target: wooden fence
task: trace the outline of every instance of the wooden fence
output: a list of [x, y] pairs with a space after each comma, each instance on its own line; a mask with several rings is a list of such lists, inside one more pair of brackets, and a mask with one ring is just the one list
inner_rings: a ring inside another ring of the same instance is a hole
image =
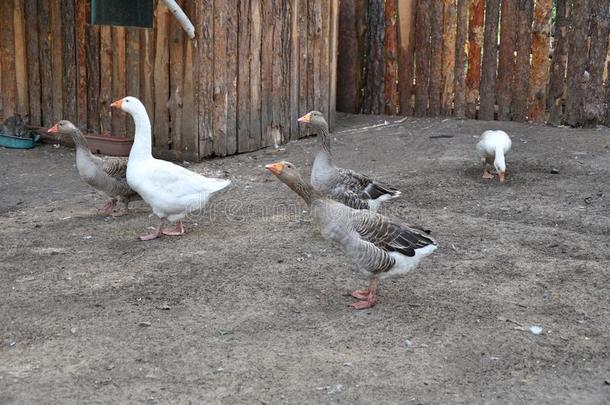
[[470, 118], [562, 123], [574, 126], [583, 125], [610, 124], [610, 82], [607, 78], [609, 25], [609, 0], [342, 0], [340, 9], [337, 107], [340, 111], [353, 112], [466, 117]]
[[113, 100], [129, 94], [140, 98], [146, 106], [153, 124], [154, 142], [157, 155], [178, 159], [197, 159], [211, 155], [221, 156], [254, 150], [305, 135], [296, 120], [299, 115], [315, 108], [327, 114], [332, 126], [335, 108], [336, 37], [338, 16], [338, 0], [182, 0], [178, 1], [195, 25], [197, 39], [190, 41], [161, 1], [155, 8], [154, 29], [96, 26], [87, 23], [90, 12], [89, 0], [0, 0], [0, 118], [5, 119], [16, 112], [30, 115], [32, 124], [48, 127], [60, 119], [69, 119], [85, 131], [118, 136], [132, 136], [132, 122], [123, 112], [111, 111], [109, 105]]

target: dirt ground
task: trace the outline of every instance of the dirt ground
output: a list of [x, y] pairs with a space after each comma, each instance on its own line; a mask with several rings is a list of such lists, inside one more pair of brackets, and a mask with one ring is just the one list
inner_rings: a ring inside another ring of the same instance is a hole
[[[405, 277], [381, 282], [378, 306], [360, 313], [346, 307], [354, 301], [347, 293], [366, 284], [343, 254], [323, 241], [306, 214], [303, 202], [264, 170], [264, 164], [282, 159], [291, 161], [308, 173], [318, 142], [315, 137], [289, 143], [280, 151], [268, 150], [200, 163], [190, 169], [233, 179], [232, 188], [216, 197], [205, 213], [188, 218], [186, 236], [140, 243], [135, 236], [158, 223], [144, 203], [137, 202], [129, 216], [112, 219], [94, 212], [106, 199], [78, 179], [73, 150], [46, 145], [27, 151], [0, 149], [0, 403], [263, 403], [390, 403], [413, 404], [460, 403], [563, 403], [598, 404], [610, 402], [610, 129], [580, 130], [508, 123], [447, 120], [386, 118], [341, 115], [333, 144], [335, 159], [340, 165], [366, 172], [399, 187], [404, 195], [381, 209], [385, 214], [428, 227], [441, 247], [416, 270]], [[505, 185], [483, 181], [474, 148], [478, 134], [492, 128], [505, 129], [513, 138], [513, 152], [507, 160], [509, 176]], [[528, 331], [530, 325], [544, 328], [540, 336]]]

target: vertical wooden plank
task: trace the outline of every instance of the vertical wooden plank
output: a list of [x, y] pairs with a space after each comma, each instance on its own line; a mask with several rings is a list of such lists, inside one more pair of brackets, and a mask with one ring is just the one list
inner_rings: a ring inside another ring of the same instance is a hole
[[[307, 111], [316, 109], [314, 95], [314, 89], [315, 85], [314, 80], [314, 60], [315, 56], [314, 39], [315, 28], [314, 9], [314, 2], [309, 0], [304, 0], [307, 4], [307, 12], [306, 16], [307, 22], [307, 60], [306, 58], [307, 63], [306, 67], [307, 83], [306, 93]], [[262, 74], [264, 78], [264, 72], [262, 69]], [[264, 101], [264, 95], [263, 97], [263, 103]]]
[[568, 40], [567, 34], [569, 22], [568, 17], [568, 0], [558, 0], [556, 7], [556, 24], [555, 28], [553, 52], [547, 101], [549, 112], [549, 117], [548, 122], [557, 125], [561, 123], [563, 119], [563, 103], [567, 60]]
[[[528, 101], [528, 116], [530, 121], [537, 122], [544, 122], [545, 118], [546, 96], [546, 87], [548, 83], [550, 62], [549, 57], [550, 33], [550, 29], [553, 0], [536, 0], [533, 22], [532, 37], [532, 61]], [[608, 5], [606, 0], [606, 10]], [[603, 72], [603, 63], [602, 65], [602, 74]]]
[[169, 99], [169, 45], [168, 38], [169, 20], [171, 16], [166, 6], [162, 2], [158, 2], [155, 12], [155, 50], [153, 84], [154, 92], [154, 142], [155, 148], [161, 151], [166, 151], [170, 148], [168, 103]]
[[[97, 133], [101, 133], [100, 120], [100, 46], [100, 26], [88, 25], [85, 32], [86, 50], [85, 48], [86, 62], [86, 77], [87, 85], [84, 89], [86, 96], [85, 102], [78, 100], [78, 113], [80, 121], [81, 110], [86, 106], [86, 128], [90, 131]], [[80, 93], [84, 90], [81, 86], [82, 73], [79, 65], [78, 74], [78, 98], [83, 97]]]
[[385, 15], [386, 24], [385, 37], [385, 75], [384, 82], [385, 104], [384, 113], [394, 115], [399, 113], [399, 100], [397, 84], [398, 80], [398, 52], [397, 39], [398, 35], [397, 30], [397, 0], [386, 0]]
[[251, 103], [250, 118], [250, 141], [249, 150], [254, 150], [259, 149], [262, 145], [261, 88], [261, 58], [262, 24], [262, 15], [261, 0], [251, 0], [251, 20], [250, 47], [251, 51], [250, 68]]
[[[125, 90], [126, 76], [126, 50], [125, 27], [112, 27], [112, 99], [115, 100], [126, 96]], [[125, 114], [119, 111], [113, 111], [111, 123], [112, 131], [112, 135], [124, 137], [126, 134], [126, 118]]]
[[214, 19], [214, 39], [213, 43], [214, 55], [214, 89], [213, 98], [214, 104], [213, 108], [214, 154], [217, 156], [225, 156], [227, 151], [226, 147], [227, 131], [227, 85], [226, 81], [227, 57], [227, 32], [226, 28], [227, 20], [227, 13], [226, 2], [222, 1], [220, 2], [215, 2], [213, 11]]
[[439, 0], [432, 1], [430, 18], [431, 32], [430, 74], [429, 91], [429, 102], [428, 115], [433, 116], [437, 116], [440, 114], [441, 106], [442, 80], [442, 58], [443, 40], [442, 36], [443, 16], [443, 5]]
[[27, 88], [28, 79], [27, 76], [28, 66], [26, 56], [25, 16], [24, 15], [25, 9], [24, 0], [15, 0], [14, 15], [14, 38], [15, 48], [16, 80], [16, 109], [19, 114], [26, 115], [29, 111], [29, 104]]
[[338, 72], [337, 77], [338, 82], [337, 89], [337, 107], [340, 111], [352, 113], [359, 113], [361, 109], [362, 99], [362, 78], [364, 55], [364, 34], [366, 25], [365, 20], [365, 0], [341, 0], [340, 5], [339, 30], [339, 41], [341, 44], [339, 51], [337, 68]]
[[329, 94], [330, 100], [329, 115], [330, 113], [329, 122], [329, 128], [331, 132], [335, 129], [337, 93], [337, 69], [338, 47], [338, 36], [339, 14], [340, 0], [330, 0], [331, 4], [331, 8], [330, 17], [331, 15], [330, 32], [331, 39], [330, 48], [330, 81], [329, 85], [330, 87]]
[[455, 0], [444, 0], [443, 11], [443, 45], [442, 68], [442, 82], [441, 105], [441, 115], [448, 116], [452, 115], [453, 105], [453, 97], [456, 49], [457, 17], [457, 13]]
[[415, 71], [415, 116], [425, 116], [428, 109], [429, 94], [428, 90], [430, 74], [430, 56], [431, 52], [430, 37], [431, 30], [430, 23], [430, 0], [419, 0], [417, 3], [416, 18], [416, 28], [415, 41], [417, 44], [416, 50]]
[[261, 111], [262, 133], [262, 139], [261, 148], [273, 144], [272, 137], [272, 125], [273, 117], [272, 110], [274, 102], [272, 88], [273, 90], [273, 27], [274, 23], [273, 8], [273, 0], [261, 0], [262, 23], [261, 75]]
[[[606, 109], [605, 121], [605, 125], [610, 125], [610, 79], [607, 78], [605, 86], [605, 99], [607, 108]], [[607, 72], [610, 72], [610, 61], [608, 61], [606, 67]]]
[[413, 103], [412, 99], [413, 87], [415, 52], [415, 30], [416, 0], [398, 0], [398, 16], [399, 26], [398, 30], [399, 36], [399, 59], [398, 63], [399, 67], [398, 90], [399, 91], [400, 113], [409, 115], [413, 115]]
[[468, 42], [468, 67], [466, 79], [466, 116], [472, 118], [476, 118], [477, 102], [479, 94], [481, 63], [481, 50], [483, 42], [484, 26], [484, 16], [485, 0], [472, 0], [470, 7]]
[[511, 116], [510, 105], [511, 107], [511, 96], [512, 88], [515, 52], [516, 26], [516, 1], [502, 1], [500, 29], [500, 40], [498, 70], [497, 81], [497, 89], [498, 119], [502, 121], [510, 120]]
[[52, 92], [51, 96], [53, 117], [52, 121], [56, 121], [63, 118], [63, 50], [62, 27], [62, 9], [61, 0], [50, 0], [50, 7], [51, 55], [52, 87]]
[[52, 91], [53, 80], [51, 66], [52, 62], [51, 53], [51, 43], [50, 39], [51, 35], [50, 18], [49, 11], [50, 3], [46, 1], [38, 2], [38, 18], [39, 50], [40, 54], [39, 59], [41, 78], [41, 100], [42, 126], [49, 127], [54, 124]]
[[239, 21], [238, 26], [238, 38], [237, 63], [238, 67], [237, 94], [237, 148], [238, 152], [244, 152], [249, 151], [250, 141], [249, 142], [250, 132], [250, 31], [251, 14], [250, 5], [250, 0], [242, 0], [239, 2], [238, 17]]
[[573, 3], [571, 15], [571, 22], [569, 34], [568, 64], [567, 71], [567, 94], [566, 107], [567, 123], [572, 126], [576, 126], [583, 123], [583, 108], [585, 84], [586, 78], [585, 74], [587, 59], [587, 54], [586, 43], [589, 31], [590, 0], [582, 0]]
[[486, 0], [485, 21], [484, 44], [480, 89], [480, 102], [479, 119], [484, 120], [493, 120], [495, 111], [495, 95], [497, 71], [497, 60], [498, 32], [500, 5], [500, 0]]
[[98, 111], [100, 118], [100, 133], [108, 135], [111, 131], [111, 115], [114, 114], [111, 110], [110, 104], [114, 101], [112, 98], [112, 73], [113, 69], [112, 52], [112, 36], [111, 27], [107, 26], [100, 26], [100, 103]]
[[227, 107], [227, 128], [226, 153], [229, 155], [235, 154], [237, 150], [237, 57], [237, 38], [238, 32], [237, 9], [238, 5], [236, 0], [226, 1], [227, 2], [227, 18], [226, 31], [227, 29], [226, 72], [227, 100], [226, 109]]
[[63, 81], [62, 92], [63, 111], [62, 118], [78, 123], [77, 110], [77, 73], [76, 42], [74, 26], [75, 22], [75, 15], [74, 0], [61, 0], [61, 21], [62, 35], [61, 39], [63, 51], [62, 53], [63, 71]]
[[14, 54], [15, 50], [14, 13], [14, 7], [13, 0], [4, 0], [0, 2], [0, 15], [3, 19], [3, 26], [0, 30], [0, 66], [1, 72], [0, 87], [2, 95], [2, 110], [0, 110], [0, 121], [15, 115], [17, 93], [15, 63]]
[[[300, 59], [299, 52], [299, 15], [299, 0], [290, 0], [290, 70], [289, 75], [290, 97], [290, 139], [297, 139], [299, 131], [297, 120], [299, 116], [299, 63]], [[251, 22], [248, 19], [248, 24]]]
[[[89, 78], [87, 71], [88, 66], [98, 65], [99, 59], [99, 34], [97, 30], [91, 33], [91, 38], [94, 43], [89, 43], [86, 39], [86, 30], [90, 29], [87, 23], [87, 0], [75, 0], [75, 19], [72, 24], [75, 35], [76, 57], [76, 100], [71, 100], [76, 107], [78, 119], [77, 124], [81, 129], [85, 129], [87, 125], [94, 130], [99, 131], [99, 125], [96, 121], [91, 113], [100, 109], [99, 99], [94, 98], [98, 92], [90, 88], [99, 84], [99, 77]], [[92, 46], [92, 53], [86, 53], [87, 46]], [[90, 90], [96, 93], [89, 97]], [[94, 106], [89, 106], [89, 102], [93, 102]], [[97, 71], [97, 75], [99, 76], [99, 65]]]
[[[145, 29], [139, 31], [140, 37], [140, 63], [139, 67], [140, 83], [140, 87], [139, 92], [141, 100], [145, 106], [150, 117], [151, 123], [154, 123], [154, 94], [153, 90], [154, 58], [154, 43], [153, 30]], [[197, 121], [197, 117], [194, 111], [193, 119]]]
[[202, 0], [195, 3], [195, 26], [199, 28], [196, 39], [197, 43], [196, 52], [197, 58], [195, 76], [195, 103], [197, 107], [197, 131], [199, 138], [199, 156], [202, 157], [210, 156], [213, 152], [213, 123], [211, 114], [213, 102], [212, 96], [213, 92], [213, 13], [209, 12], [213, 7], [213, 0]]
[[516, 49], [515, 67], [512, 90], [513, 88], [511, 109], [513, 120], [520, 121], [525, 121], [527, 118], [527, 100], [529, 83], [531, 40], [531, 27], [533, 15], [533, 0], [524, 0], [518, 2], [517, 11], [517, 26]]
[[465, 117], [466, 68], [467, 58], [466, 48], [467, 46], [468, 16], [469, 0], [458, 0], [457, 7], [457, 20], [456, 43], [456, 50], [454, 94], [454, 116], [461, 118]]
[[[185, 53], [184, 72], [184, 83], [182, 135], [182, 149], [185, 159], [196, 161], [199, 159], [199, 146], [198, 137], [195, 129], [196, 125], [194, 90], [194, 72], [197, 64], [202, 63], [193, 57], [196, 51], [194, 48], [196, 42], [185, 37], [184, 38]], [[186, 0], [184, 4], [184, 10], [187, 15], [192, 17], [196, 14], [194, 2]]]
[[[312, 49], [313, 51], [311, 60], [313, 64], [313, 81], [312, 85], [313, 97], [313, 109], [323, 112], [321, 102], [320, 84], [321, 54], [321, 46], [322, 48], [321, 39], [322, 29], [321, 6], [321, 0], [309, 0], [312, 7], [311, 10], [311, 21], [310, 28], [312, 31]], [[272, 24], [276, 24], [275, 20]]]
[[[169, 22], [169, 97], [168, 101], [169, 117], [169, 150], [182, 151], [182, 128], [184, 81], [184, 46], [185, 36], [182, 28], [176, 18], [170, 17]], [[176, 3], [181, 7], [184, 7], [184, 1], [180, 0]], [[222, 66], [215, 66], [220, 69]]]
[[282, 50], [282, 78], [283, 84], [282, 91], [281, 124], [283, 129], [282, 136], [284, 141], [290, 140], [292, 128], [296, 123], [291, 123], [291, 109], [292, 85], [290, 79], [292, 71], [292, 18], [293, 11], [292, 4], [292, 0], [282, 0], [282, 5], [279, 11], [283, 19], [283, 23], [281, 36]]
[[321, 24], [321, 30], [319, 36], [320, 57], [319, 70], [319, 79], [317, 82], [319, 98], [318, 102], [320, 106], [320, 110], [327, 118], [327, 122], [329, 122], [329, 96], [328, 98], [329, 85], [330, 43], [330, 1], [321, 1], [319, 7], [319, 16]]
[[603, 83], [603, 79], [608, 49], [609, 31], [609, 18], [608, 14], [609, 4], [608, 0], [591, 0], [591, 45], [589, 56], [588, 71], [590, 75], [590, 79], [586, 84], [584, 111], [584, 125], [589, 126], [594, 126], [605, 121], [605, 95]]
[[[129, 27], [126, 30], [126, 84], [125, 95], [127, 95], [140, 98], [140, 54], [140, 36], [139, 29]], [[134, 131], [134, 124], [132, 119], [126, 119], [126, 136], [133, 137]]]
[[38, 126], [42, 125], [41, 118], [41, 87], [40, 78], [39, 55], [38, 27], [37, 0], [25, 0], [25, 25], [29, 28], [25, 30], [27, 44], [26, 48], [26, 58], [28, 67], [27, 72], [27, 81], [30, 121], [32, 125]]
[[384, 53], [385, 31], [386, 20], [385, 19], [385, 6], [384, 2], [375, 2], [368, 2], [367, 9], [367, 16], [366, 24], [367, 28], [365, 41], [366, 47], [366, 67], [364, 83], [364, 89], [363, 112], [369, 114], [381, 114], [384, 110], [384, 82], [385, 70]]
[[[309, 40], [308, 35], [308, 23], [309, 19], [308, 12], [308, 0], [299, 0], [299, 45], [300, 58], [299, 71], [299, 115], [304, 114], [310, 110], [310, 105], [308, 105], [308, 67], [309, 63], [308, 48], [308, 44]], [[299, 131], [300, 137], [306, 136], [309, 132], [309, 126], [299, 125]]]

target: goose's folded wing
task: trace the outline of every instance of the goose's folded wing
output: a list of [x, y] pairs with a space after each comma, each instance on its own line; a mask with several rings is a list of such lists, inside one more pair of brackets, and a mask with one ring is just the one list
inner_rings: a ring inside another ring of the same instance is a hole
[[372, 183], [372, 180], [368, 177], [364, 175], [348, 169], [339, 168], [338, 171], [340, 178], [340, 182], [348, 188], [355, 191], [360, 192], [364, 190], [368, 185]]
[[111, 177], [120, 178], [125, 178], [126, 176], [128, 158], [112, 157], [103, 157], [101, 163], [101, 169]]
[[152, 186], [162, 190], [178, 197], [188, 195], [194, 195], [204, 193], [212, 193], [225, 187], [231, 182], [228, 180], [212, 178], [208, 178], [172, 163], [161, 160], [156, 160], [147, 168], [150, 174], [149, 179]]
[[400, 195], [400, 191], [393, 187], [384, 183], [376, 181], [367, 176], [349, 169], [339, 169], [339, 174], [341, 179], [341, 183], [358, 194], [358, 198], [375, 200], [384, 195], [396, 196]]

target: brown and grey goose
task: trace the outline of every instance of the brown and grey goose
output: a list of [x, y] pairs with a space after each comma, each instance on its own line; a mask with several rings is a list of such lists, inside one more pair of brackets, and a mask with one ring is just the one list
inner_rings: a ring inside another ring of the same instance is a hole
[[307, 204], [314, 220], [318, 225], [323, 237], [338, 244], [343, 251], [355, 262], [359, 270], [369, 278], [368, 290], [352, 292], [352, 296], [361, 300], [350, 305], [356, 309], [370, 308], [376, 304], [376, 291], [379, 280], [406, 273], [417, 267], [421, 260], [436, 250], [437, 242], [423, 231], [368, 210], [354, 209], [324, 196], [309, 183], [303, 179], [294, 165], [288, 162], [278, 162], [265, 167], [299, 195]]
[[[128, 159], [123, 157], [102, 157], [92, 154], [88, 146], [86, 139], [78, 128], [72, 122], [65, 120], [61, 120], [47, 131], [52, 133], [70, 136], [74, 142], [76, 149], [76, 165], [80, 176], [87, 184], [109, 196], [111, 200], [98, 210], [116, 217], [128, 213], [128, 203], [133, 200], [142, 199], [139, 195], [129, 187], [126, 179], [127, 165]], [[121, 209], [116, 212], [113, 211], [118, 200], [124, 205]]]
[[328, 125], [322, 113], [318, 111], [312, 111], [297, 120], [301, 122], [307, 124], [317, 133], [321, 141], [321, 148], [315, 157], [310, 180], [313, 187], [335, 200], [357, 209], [369, 209], [376, 212], [383, 201], [398, 197], [402, 193], [393, 187], [351, 170], [337, 167], [334, 162], [331, 151], [329, 130]]

